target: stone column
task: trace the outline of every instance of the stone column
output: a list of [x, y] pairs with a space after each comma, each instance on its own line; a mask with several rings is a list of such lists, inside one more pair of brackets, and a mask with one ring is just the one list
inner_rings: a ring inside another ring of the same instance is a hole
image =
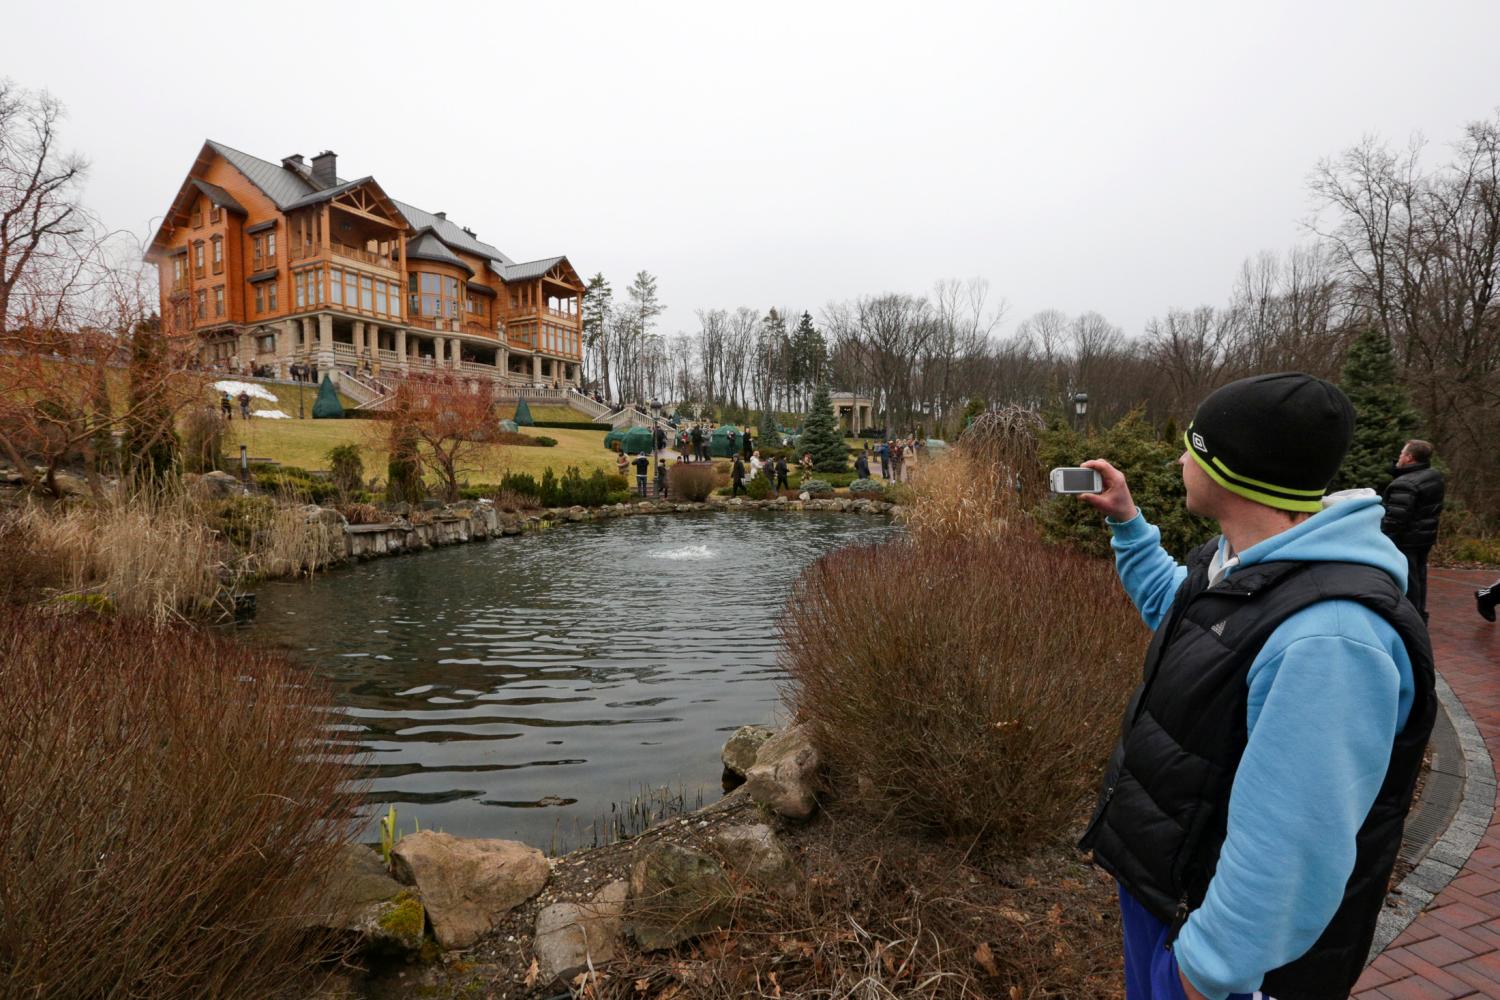
[[297, 320], [300, 328], [300, 336], [297, 346], [298, 353], [311, 354], [314, 337], [314, 320], [310, 317], [304, 317]]
[[433, 337], [434, 353], [434, 362], [435, 366], [440, 368], [444, 366], [444, 338], [438, 337]]
[[244, 329], [237, 334], [237, 345], [241, 369], [241, 373], [248, 376], [252, 372], [256, 356], [256, 336], [252, 329]]
[[853, 436], [857, 437], [861, 428], [861, 407], [856, 403], [851, 408], [851, 431]]
[[407, 369], [408, 361], [406, 332], [404, 328], [397, 327], [394, 332], [395, 336], [395, 350], [399, 367], [404, 371]]
[[321, 372], [333, 372], [335, 365], [333, 351], [333, 322], [331, 314], [325, 312], [317, 315], [318, 337], [319, 341], [318, 346], [317, 363]]
[[533, 354], [532, 358], [533, 378], [534, 383], [541, 383], [542, 379], [542, 360], [540, 355]]
[[357, 359], [363, 359], [366, 347], [365, 328], [365, 323], [361, 321], [354, 321], [353, 327], [352, 341], [355, 353]]
[[284, 378], [289, 377], [290, 367], [293, 362], [295, 351], [300, 330], [300, 325], [296, 320], [288, 319], [279, 325], [277, 334], [278, 350], [278, 374]]
[[458, 369], [461, 367], [461, 357], [460, 338], [453, 337], [449, 339], [449, 355], [452, 369]]

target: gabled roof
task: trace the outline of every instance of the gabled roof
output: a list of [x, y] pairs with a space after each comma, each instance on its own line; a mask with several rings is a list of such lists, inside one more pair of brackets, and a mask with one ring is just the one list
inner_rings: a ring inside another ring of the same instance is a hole
[[407, 258], [432, 261], [446, 264], [464, 269], [472, 276], [474, 269], [444, 244], [430, 228], [422, 229], [415, 237], [407, 239], [406, 250]]
[[293, 210], [322, 202], [373, 181], [372, 175], [354, 180], [341, 181], [335, 186], [314, 191], [285, 206], [284, 211]]
[[414, 229], [431, 229], [440, 239], [451, 247], [506, 264], [512, 263], [511, 259], [496, 248], [472, 237], [453, 222], [392, 198], [394, 203]]
[[293, 203], [317, 190], [312, 184], [294, 172], [277, 163], [272, 163], [209, 139], [206, 144], [224, 158], [275, 203], [280, 210], [284, 211]]
[[505, 282], [532, 279], [546, 275], [551, 269], [561, 262], [566, 262], [565, 256], [556, 256], [538, 260], [492, 268]]
[[506, 282], [534, 279], [546, 275], [555, 268], [561, 268], [565, 274], [581, 284], [581, 281], [565, 256], [555, 256], [529, 262], [499, 266], [491, 264], [491, 269]]
[[220, 187], [193, 177], [189, 182], [209, 198], [210, 202], [219, 207], [244, 215], [248, 214], [244, 208], [227, 191]]

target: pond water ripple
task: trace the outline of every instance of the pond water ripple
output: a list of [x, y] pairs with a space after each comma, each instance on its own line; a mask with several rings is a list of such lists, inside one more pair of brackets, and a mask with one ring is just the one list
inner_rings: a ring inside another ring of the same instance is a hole
[[720, 513], [619, 519], [364, 564], [304, 582], [265, 585], [248, 637], [285, 648], [331, 684], [344, 717], [337, 736], [374, 759], [373, 804], [395, 803], [404, 829], [417, 817], [423, 826], [461, 835], [520, 839], [543, 847], [588, 841], [587, 826], [644, 787], [668, 787], [708, 802], [719, 795], [719, 749], [727, 733], [747, 722], [771, 723], [777, 711], [777, 620], [795, 576], [814, 558], [841, 545], [873, 543], [890, 535], [889, 521], [833, 514]]

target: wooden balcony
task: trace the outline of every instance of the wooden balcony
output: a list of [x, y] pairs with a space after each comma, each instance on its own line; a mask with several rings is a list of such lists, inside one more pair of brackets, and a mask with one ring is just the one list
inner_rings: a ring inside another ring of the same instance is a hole
[[332, 241], [329, 245], [333, 257], [355, 262], [366, 267], [374, 268], [392, 274], [399, 273], [399, 267], [396, 261], [389, 257], [370, 252], [364, 249]]
[[320, 258], [322, 254], [322, 245], [318, 243], [306, 243], [299, 245], [291, 245], [288, 250], [288, 259], [293, 262], [303, 260]]

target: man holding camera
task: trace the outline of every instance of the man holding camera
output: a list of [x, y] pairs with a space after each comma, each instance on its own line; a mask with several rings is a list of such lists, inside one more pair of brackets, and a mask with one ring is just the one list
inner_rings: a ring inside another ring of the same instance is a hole
[[1103, 490], [1082, 498], [1108, 517], [1120, 580], [1154, 633], [1142, 680], [1126, 711], [1119, 743], [1109, 762], [1098, 808], [1080, 843], [1119, 884], [1129, 999], [1256, 997], [1289, 1000], [1346, 998], [1364, 967], [1435, 711], [1432, 653], [1424, 622], [1405, 598], [1406, 560], [1380, 530], [1383, 508], [1372, 490], [1324, 496], [1349, 447], [1355, 414], [1339, 388], [1306, 374], [1256, 376], [1226, 385], [1203, 401], [1186, 433], [1181, 465], [1188, 511], [1216, 520], [1222, 533], [1179, 564], [1160, 546], [1160, 534], [1135, 507], [1125, 476], [1104, 460], [1084, 463], [1101, 474]]

